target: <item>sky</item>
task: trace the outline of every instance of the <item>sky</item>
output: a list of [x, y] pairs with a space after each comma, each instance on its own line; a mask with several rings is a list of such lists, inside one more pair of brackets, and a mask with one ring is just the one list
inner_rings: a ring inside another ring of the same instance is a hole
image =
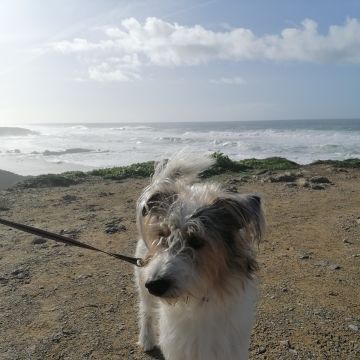
[[167, 1], [75, 0], [0, 0], [0, 124], [115, 122], [221, 121], [295, 119], [360, 118], [360, 0], [276, 0], [193, 1], [187, 0]]

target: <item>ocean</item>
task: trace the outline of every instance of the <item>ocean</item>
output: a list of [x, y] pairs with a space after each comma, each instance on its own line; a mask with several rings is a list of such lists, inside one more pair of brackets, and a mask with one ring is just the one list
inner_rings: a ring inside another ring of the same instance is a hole
[[360, 158], [360, 120], [338, 119], [340, 120], [296, 120], [227, 122], [169, 123], [102, 123], [80, 124], [51, 124], [0, 126], [0, 169], [14, 172], [23, 175], [36, 175], [46, 173], [59, 173], [71, 170], [88, 170], [96, 168], [118, 166], [151, 160], [157, 160], [168, 157], [173, 153], [184, 148], [194, 152], [211, 153], [217, 151], [229, 155], [232, 159], [263, 158], [274, 156], [281, 156], [305, 165], [315, 160], [333, 159]]

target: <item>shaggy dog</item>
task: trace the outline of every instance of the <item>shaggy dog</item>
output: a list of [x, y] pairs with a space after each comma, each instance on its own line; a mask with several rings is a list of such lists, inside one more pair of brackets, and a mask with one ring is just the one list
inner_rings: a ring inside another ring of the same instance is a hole
[[139, 344], [146, 352], [152, 349], [158, 343], [166, 360], [232, 360], [247, 359], [250, 336], [256, 299], [256, 281], [254, 274], [258, 266], [255, 258], [254, 245], [260, 241], [264, 230], [264, 218], [259, 197], [255, 195], [241, 195], [225, 191], [219, 184], [196, 182], [197, 176], [213, 164], [208, 156], [191, 155], [180, 152], [168, 161], [160, 163], [156, 169], [150, 185], [144, 190], [137, 204], [137, 221], [140, 239], [137, 245], [136, 256], [144, 259], [145, 266], [136, 269], [136, 279], [140, 300], [139, 316], [140, 320]]

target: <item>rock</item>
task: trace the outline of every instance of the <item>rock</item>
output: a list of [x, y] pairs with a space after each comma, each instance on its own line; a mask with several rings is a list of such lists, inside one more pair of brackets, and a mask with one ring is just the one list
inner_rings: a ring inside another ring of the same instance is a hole
[[29, 273], [26, 269], [22, 268], [18, 268], [11, 272], [11, 276], [12, 275], [18, 279], [24, 279], [28, 277], [29, 277]]
[[308, 180], [304, 178], [302, 178], [298, 179], [298, 182], [297, 182], [299, 186], [307, 188], [310, 187], [310, 184]]
[[23, 272], [19, 272], [21, 273], [17, 273], [16, 276], [17, 279], [25, 279], [26, 278], [26, 274]]
[[105, 197], [110, 196], [115, 194], [112, 192], [101, 192], [97, 195], [100, 197]]
[[351, 324], [350, 323], [349, 328], [354, 331], [358, 331], [358, 326], [353, 324]]
[[310, 185], [311, 189], [316, 190], [325, 190], [326, 188], [326, 186], [322, 184], [313, 184], [311, 183]]
[[294, 188], [297, 187], [297, 184], [293, 182], [289, 182], [291, 183], [286, 183], [285, 186], [290, 188]]
[[127, 231], [127, 228], [122, 224], [118, 224], [123, 220], [121, 219], [113, 219], [113, 220], [105, 224], [105, 231], [107, 234], [111, 234], [119, 232]]
[[71, 195], [67, 194], [69, 195], [64, 195], [62, 198], [62, 199], [65, 203], [69, 203], [74, 202], [78, 200], [77, 196], [73, 195]]
[[265, 346], [261, 346], [258, 351], [258, 354], [262, 354], [266, 352], [266, 350], [267, 350]]
[[298, 256], [298, 258], [302, 260], [306, 259], [310, 259], [311, 257], [309, 253], [300, 253]]
[[81, 231], [80, 229], [63, 229], [60, 231], [60, 235], [68, 236], [74, 239], [78, 239], [79, 236]]
[[269, 174], [272, 173], [270, 171], [266, 169], [263, 169], [258, 171], [254, 174], [258, 175]]
[[47, 242], [47, 240], [43, 238], [35, 238], [32, 240], [32, 244], [37, 245], [43, 244]]
[[330, 270], [337, 270], [341, 269], [341, 266], [337, 264], [330, 264], [329, 267]]
[[283, 348], [284, 347], [288, 349], [290, 348], [290, 341], [288, 340], [282, 340], [281, 342], [280, 340], [280, 344]]
[[4, 277], [0, 277], [0, 285], [6, 285], [7, 284], [9, 280]]
[[290, 347], [289, 352], [295, 355], [297, 355], [297, 350], [296, 350], [292, 348], [291, 349]]
[[310, 181], [311, 182], [317, 184], [331, 184], [331, 182], [327, 177], [319, 176], [314, 176], [309, 179]]
[[51, 336], [51, 341], [58, 343], [60, 342], [60, 341], [63, 336], [64, 335], [60, 332], [56, 333]]
[[323, 260], [315, 262], [314, 261], [314, 265], [317, 266], [325, 267], [329, 265], [329, 263], [327, 261]]
[[268, 182], [294, 182], [297, 178], [297, 176], [295, 174], [291, 173], [283, 173], [285, 174], [281, 174], [270, 176], [267, 179]]

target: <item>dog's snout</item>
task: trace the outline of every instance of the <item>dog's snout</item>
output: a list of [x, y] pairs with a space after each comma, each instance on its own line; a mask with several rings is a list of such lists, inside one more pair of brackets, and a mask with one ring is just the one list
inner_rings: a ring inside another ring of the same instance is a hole
[[159, 280], [147, 281], [145, 284], [145, 286], [151, 294], [157, 296], [161, 296], [170, 288], [171, 284], [171, 280], [167, 279], [157, 279]]

